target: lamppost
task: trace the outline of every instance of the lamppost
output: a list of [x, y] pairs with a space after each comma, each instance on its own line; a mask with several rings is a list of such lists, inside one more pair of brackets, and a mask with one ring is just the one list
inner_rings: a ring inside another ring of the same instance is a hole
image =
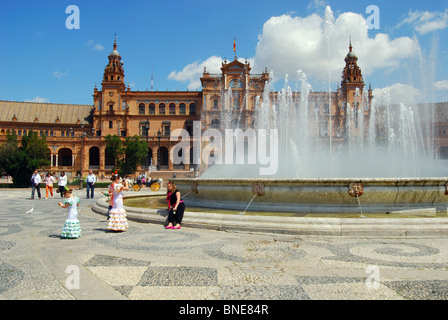
[[157, 169], [159, 172], [160, 168], [160, 154], [161, 140], [162, 134], [160, 130], [160, 128], [157, 133], [157, 138], [159, 142], [159, 146], [157, 156]]
[[83, 149], [84, 139], [86, 135], [86, 134], [84, 131], [84, 123], [82, 123], [81, 126], [82, 130], [81, 137], [81, 157], [80, 172], [79, 185], [79, 189], [82, 190], [83, 188], [82, 174], [83, 168]]
[[[149, 120], [147, 120], [145, 125], [146, 131], [146, 142], [148, 146], [149, 131], [150, 127]], [[149, 163], [149, 156], [148, 158], [149, 152], [146, 157], [146, 168], [148, 171]]]
[[[81, 124], [82, 131], [80, 135], [81, 140], [80, 165], [79, 184], [79, 189], [82, 190], [83, 188], [83, 182], [82, 178], [83, 168], [83, 157], [84, 151], [83, 153], [84, 145], [84, 140], [89, 134], [89, 133], [84, 131], [85, 127], [84, 123]], [[69, 128], [73, 135], [74, 133], [74, 132], [73, 128]], [[92, 135], [94, 135], [94, 133], [95, 129], [93, 127], [92, 129]]]

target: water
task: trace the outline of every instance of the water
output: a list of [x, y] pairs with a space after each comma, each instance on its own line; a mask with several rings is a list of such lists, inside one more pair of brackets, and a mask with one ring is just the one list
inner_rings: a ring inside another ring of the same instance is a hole
[[360, 210], [360, 216], [361, 218], [365, 218], [365, 216], [363, 215], [361, 203], [360, 199], [357, 193], [356, 195], [357, 200]]
[[245, 215], [249, 207], [252, 202], [257, 196], [257, 194], [255, 194], [249, 202], [245, 210], [245, 211], [240, 213], [241, 215]]
[[[425, 139], [433, 133], [434, 115], [430, 104], [417, 105], [411, 104], [392, 104], [390, 97], [386, 94], [381, 97], [376, 97], [369, 106], [367, 95], [357, 90], [355, 98], [359, 106], [345, 106], [345, 123], [340, 127], [334, 127], [328, 120], [329, 116], [315, 106], [331, 105], [331, 94], [322, 93], [311, 98], [312, 90], [305, 74], [299, 70], [297, 74], [301, 87], [300, 92], [293, 92], [289, 84], [289, 78], [285, 78], [285, 86], [274, 98], [271, 94], [271, 83], [267, 83], [261, 99], [257, 99], [255, 115], [256, 123], [255, 129], [278, 130], [278, 169], [275, 175], [261, 178], [386, 178], [439, 177], [446, 176], [447, 172], [442, 170], [432, 153], [433, 147], [432, 139]], [[234, 165], [215, 165], [208, 169], [202, 177], [207, 178], [221, 177], [236, 178], [259, 178], [258, 169], [261, 165]], [[227, 106], [223, 111], [223, 125], [234, 128], [236, 123], [230, 123], [231, 106]], [[232, 101], [232, 91], [224, 92], [224, 103]], [[332, 130], [334, 135], [328, 135]]]
[[190, 194], [190, 192], [187, 193], [181, 197], [181, 201], [182, 200]]
[[[304, 72], [300, 70], [292, 77], [286, 76], [283, 89], [273, 94], [272, 80], [267, 82], [263, 93], [255, 99], [254, 129], [276, 130], [278, 134], [278, 141], [270, 141], [278, 146], [278, 170], [271, 176], [260, 176], [258, 169], [264, 165], [259, 163], [255, 165], [226, 164], [214, 165], [203, 173], [202, 178], [272, 178], [276, 179], [345, 178], [402, 178], [443, 177], [448, 174], [445, 164], [436, 159], [433, 137], [436, 118], [434, 105], [430, 103], [415, 104], [407, 102], [391, 103], [400, 99], [407, 101], [406, 97], [392, 97], [388, 94], [375, 97], [370, 105], [368, 94], [368, 83], [363, 91], [357, 88], [353, 105], [341, 105], [340, 123], [337, 114], [325, 112], [325, 105], [332, 106], [336, 101], [336, 93], [331, 90], [333, 76], [330, 65], [334, 59], [333, 52], [337, 51], [334, 36], [335, 21], [331, 9], [327, 7], [324, 17], [324, 47], [327, 51], [327, 61], [322, 61], [323, 72], [328, 72], [328, 92], [314, 92]], [[416, 66], [418, 78], [415, 82], [420, 82], [425, 101], [434, 101], [434, 84], [436, 59], [435, 53], [438, 43], [434, 39], [429, 57], [425, 57], [422, 48]], [[221, 91], [221, 128], [236, 128], [240, 123], [242, 109], [234, 108], [235, 93], [230, 89]], [[429, 72], [422, 72], [428, 61], [430, 65]], [[362, 56], [359, 61], [360, 68], [363, 64]], [[291, 79], [298, 84], [290, 85]], [[290, 87], [298, 87], [295, 92]]]

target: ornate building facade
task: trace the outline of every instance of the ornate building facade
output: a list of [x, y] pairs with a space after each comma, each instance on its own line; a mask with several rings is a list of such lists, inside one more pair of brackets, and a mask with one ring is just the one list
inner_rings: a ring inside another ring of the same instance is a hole
[[[186, 159], [180, 164], [174, 164], [171, 155], [175, 146], [180, 141], [170, 139], [171, 132], [176, 129], [185, 129], [190, 135], [190, 147], [194, 147], [193, 129], [194, 123], [199, 123], [202, 131], [209, 128], [222, 129], [239, 127], [243, 129], [254, 127], [256, 104], [262, 99], [266, 83], [270, 79], [267, 68], [262, 74], [252, 74], [250, 63], [236, 60], [222, 62], [221, 74], [211, 74], [205, 68], [201, 79], [202, 91], [133, 91], [125, 85], [125, 77], [124, 66], [115, 41], [104, 71], [101, 88], [95, 87], [93, 93], [93, 105], [77, 105], [0, 101], [0, 143], [5, 141], [7, 133], [15, 132], [19, 137], [33, 130], [46, 137], [51, 154], [51, 166], [41, 170], [55, 172], [65, 171], [69, 177], [86, 176], [89, 170], [93, 170], [100, 177], [109, 175], [114, 166], [114, 159], [107, 159], [105, 151], [105, 138], [109, 135], [116, 135], [124, 139], [131, 136], [137, 135], [146, 140], [150, 151], [139, 167], [137, 173], [144, 172], [151, 168], [158, 167], [158, 175], [172, 176], [174, 172], [179, 176], [194, 176], [193, 170], [202, 170], [201, 166], [193, 165], [192, 152], [182, 156]], [[358, 59], [350, 43], [349, 51], [345, 59], [346, 64], [342, 72], [342, 81], [336, 92], [310, 92], [309, 97], [310, 114], [319, 114], [320, 123], [315, 134], [317, 139], [327, 139], [331, 135], [333, 143], [343, 143], [345, 126], [349, 107], [353, 113], [364, 112], [365, 122], [369, 119], [369, 108], [363, 108], [362, 97], [366, 97], [369, 106], [373, 97], [371, 87], [365, 92], [365, 85]], [[437, 124], [437, 130], [433, 134], [435, 154], [448, 157], [448, 126], [444, 120]], [[447, 104], [437, 104], [438, 111], [446, 114]], [[269, 97], [274, 101], [279, 93], [270, 91]], [[300, 93], [293, 93], [297, 99]]]

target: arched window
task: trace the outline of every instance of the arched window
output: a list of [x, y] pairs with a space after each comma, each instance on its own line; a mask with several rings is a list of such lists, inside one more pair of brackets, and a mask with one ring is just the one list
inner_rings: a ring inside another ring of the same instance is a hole
[[170, 103], [169, 108], [169, 114], [171, 115], [175, 115], [176, 113], [176, 107], [174, 103]]
[[58, 166], [73, 166], [72, 150], [68, 148], [63, 148], [58, 151]]
[[149, 113], [150, 115], [154, 115], [155, 113], [155, 105], [156, 104], [152, 103], [149, 105]]
[[188, 114], [192, 115], [196, 115], [196, 105], [195, 103], [191, 103], [189, 107], [190, 111], [190, 113]]
[[99, 168], [100, 160], [100, 153], [99, 148], [94, 146], [89, 149], [89, 168], [92, 169], [97, 169]]
[[158, 151], [159, 157], [159, 166], [164, 170], [168, 169], [169, 157], [168, 149], [167, 148], [162, 146]]
[[159, 105], [159, 113], [160, 115], [164, 115], [165, 113], [165, 105], [166, 104], [162, 103]]
[[184, 115], [186, 114], [186, 107], [185, 103], [181, 103], [179, 106], [179, 114]]
[[145, 105], [144, 103], [140, 103], [139, 106], [139, 114], [145, 114]]
[[229, 83], [229, 87], [232, 88], [243, 88], [243, 84], [241, 80], [235, 79], [234, 79]]
[[218, 119], [213, 119], [211, 122], [211, 127], [215, 129], [219, 129], [220, 127], [220, 120]]

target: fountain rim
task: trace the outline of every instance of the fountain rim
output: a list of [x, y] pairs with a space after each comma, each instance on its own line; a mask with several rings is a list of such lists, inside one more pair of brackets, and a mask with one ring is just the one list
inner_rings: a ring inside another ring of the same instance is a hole
[[385, 178], [358, 178], [295, 178], [294, 179], [288, 178], [169, 178], [168, 181], [179, 182], [198, 182], [213, 183], [236, 182], [243, 182], [254, 183], [261, 182], [265, 183], [267, 182], [287, 184], [288, 183], [350, 183], [354, 182], [375, 183], [381, 182], [388, 183], [395, 183], [418, 182], [425, 183], [423, 182], [438, 183], [448, 183], [448, 177], [423, 177], [413, 178], [409, 177], [403, 178], [395, 178], [391, 177]]
[[[392, 219], [378, 218], [327, 218], [300, 217], [246, 216], [229, 215], [201, 212], [190, 212], [186, 210], [183, 225], [193, 228], [204, 229], [210, 229], [220, 231], [230, 231], [292, 235], [323, 236], [329, 236], [333, 237], [348, 236], [388, 237], [392, 236], [399, 237], [426, 236], [433, 237], [448, 237], [448, 218], [396, 218]], [[145, 209], [126, 206], [128, 219], [137, 222], [150, 223], [163, 225], [166, 221], [167, 209], [164, 215], [157, 209]], [[108, 205], [107, 197], [96, 201], [92, 211], [98, 214], [107, 215]], [[136, 194], [127, 194], [124, 198], [163, 196], [165, 193]]]

